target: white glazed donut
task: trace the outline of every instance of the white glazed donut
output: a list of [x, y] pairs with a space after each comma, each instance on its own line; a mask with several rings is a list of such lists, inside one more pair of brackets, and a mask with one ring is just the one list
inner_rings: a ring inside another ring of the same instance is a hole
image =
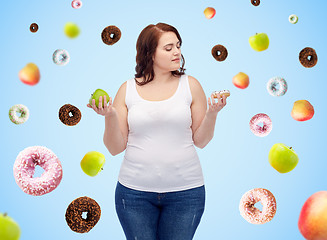
[[[259, 113], [252, 117], [250, 121], [250, 130], [257, 136], [262, 137], [266, 136], [271, 132], [272, 128], [272, 122], [268, 115], [267, 115], [263, 113]], [[262, 125], [264, 126], [259, 126], [260, 123], [264, 124]]]
[[[54, 190], [59, 184], [62, 178], [63, 173], [62, 168], [60, 161], [54, 153], [49, 149], [45, 147], [41, 146], [32, 146], [25, 149], [19, 153], [14, 164], [13, 171], [16, 182], [21, 189], [26, 193], [35, 196], [39, 196], [50, 192]], [[35, 167], [38, 165], [44, 169], [43, 174], [39, 177], [32, 178], [35, 172]]]
[[66, 50], [62, 49], [57, 49], [53, 54], [52, 59], [53, 57], [53, 62], [58, 65], [64, 66], [65, 65], [69, 62], [70, 58], [69, 54]]
[[[17, 104], [13, 106], [12, 106], [9, 111], [9, 117], [12, 122], [16, 124], [21, 124], [27, 121], [29, 117], [29, 111], [27, 107], [22, 104]], [[17, 116], [17, 113], [21, 115], [19, 116]]]
[[[245, 193], [242, 197], [240, 201], [239, 208], [241, 216], [250, 223], [255, 224], [263, 224], [272, 220], [276, 212], [277, 207], [276, 200], [273, 194], [269, 190], [261, 188], [255, 188]], [[262, 206], [262, 212], [254, 206], [257, 202], [261, 202]]]
[[297, 15], [293, 14], [289, 16], [289, 22], [293, 24], [296, 24], [298, 22], [298, 18]]
[[73, 0], [71, 4], [74, 9], [78, 9], [82, 7], [82, 2], [79, 0]]
[[288, 88], [287, 83], [284, 78], [278, 77], [272, 77], [267, 83], [267, 89], [270, 95], [275, 96], [282, 96], [286, 93]]
[[214, 91], [212, 94], [214, 98], [216, 98], [220, 97], [224, 95], [227, 97], [231, 96], [230, 95], [230, 91], [228, 90], [223, 90], [219, 91]]

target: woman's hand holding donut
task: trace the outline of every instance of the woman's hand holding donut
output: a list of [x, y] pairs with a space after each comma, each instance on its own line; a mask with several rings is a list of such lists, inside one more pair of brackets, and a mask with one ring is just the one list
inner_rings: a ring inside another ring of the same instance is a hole
[[[97, 108], [95, 104], [95, 99], [92, 99], [92, 105], [88, 104], [87, 103], [87, 107], [91, 108], [98, 114], [104, 116], [108, 116], [114, 113], [116, 113], [116, 111], [112, 104], [112, 98], [110, 97], [108, 104], [104, 104], [104, 106], [102, 106], [102, 96], [100, 96], [99, 99], [99, 105]], [[103, 96], [104, 100], [104, 103], [106, 103], [106, 96]]]
[[212, 99], [208, 98], [208, 102], [209, 108], [207, 110], [207, 114], [216, 116], [217, 114], [226, 104], [227, 103], [226, 100], [227, 97], [225, 95], [221, 95], [223, 96], [217, 98], [217, 102], [215, 102], [215, 95], [213, 94], [212, 93], [211, 98]]

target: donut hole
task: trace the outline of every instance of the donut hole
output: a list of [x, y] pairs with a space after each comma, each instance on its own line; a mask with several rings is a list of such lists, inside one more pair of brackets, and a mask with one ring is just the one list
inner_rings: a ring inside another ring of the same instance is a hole
[[44, 172], [44, 169], [38, 165], [35, 167], [35, 171], [33, 175], [33, 178], [41, 177]]
[[114, 39], [115, 35], [116, 34], [112, 33], [109, 35], [111, 39]]
[[82, 212], [82, 218], [86, 220], [87, 218], [87, 216], [88, 212], [84, 211], [86, 212]]
[[262, 128], [264, 127], [264, 123], [262, 122], [258, 123], [257, 126], [260, 126], [258, 127]]
[[311, 61], [312, 60], [312, 56], [310, 55], [308, 55], [307, 58], [308, 61]]
[[217, 56], [220, 56], [222, 54], [221, 51], [217, 50], [216, 53]]
[[66, 61], [67, 57], [65, 54], [61, 54], [59, 57], [59, 61], [62, 62]]
[[16, 113], [17, 117], [19, 117], [20, 118], [25, 116], [25, 113], [22, 111], [17, 111]]
[[69, 112], [69, 117], [73, 117], [74, 116], [73, 112]]
[[257, 202], [254, 206], [256, 208], [260, 210], [261, 212], [263, 208], [263, 207], [261, 202]]
[[280, 87], [280, 85], [275, 83], [275, 85], [274, 83], [271, 87], [273, 91], [279, 91]]

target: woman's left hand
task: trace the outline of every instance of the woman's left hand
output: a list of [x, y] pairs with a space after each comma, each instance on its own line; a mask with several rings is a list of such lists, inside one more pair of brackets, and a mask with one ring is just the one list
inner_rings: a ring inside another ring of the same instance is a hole
[[217, 114], [226, 104], [227, 103], [226, 100], [227, 97], [224, 95], [223, 94], [221, 98], [220, 95], [217, 99], [217, 103], [215, 100], [214, 95], [213, 93], [211, 96], [211, 100], [210, 98], [208, 98], [208, 102], [209, 108], [207, 109], [207, 113], [211, 115], [217, 115]]

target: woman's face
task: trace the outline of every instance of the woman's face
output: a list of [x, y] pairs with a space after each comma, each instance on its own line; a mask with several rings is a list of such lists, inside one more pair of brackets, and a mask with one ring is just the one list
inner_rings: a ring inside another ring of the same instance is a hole
[[176, 35], [174, 32], [165, 32], [163, 33], [162, 33], [159, 39], [158, 45], [154, 54], [153, 59], [153, 66], [155, 71], [156, 68], [165, 71], [174, 71], [179, 69], [180, 67], [181, 55], [180, 43], [181, 44]]

